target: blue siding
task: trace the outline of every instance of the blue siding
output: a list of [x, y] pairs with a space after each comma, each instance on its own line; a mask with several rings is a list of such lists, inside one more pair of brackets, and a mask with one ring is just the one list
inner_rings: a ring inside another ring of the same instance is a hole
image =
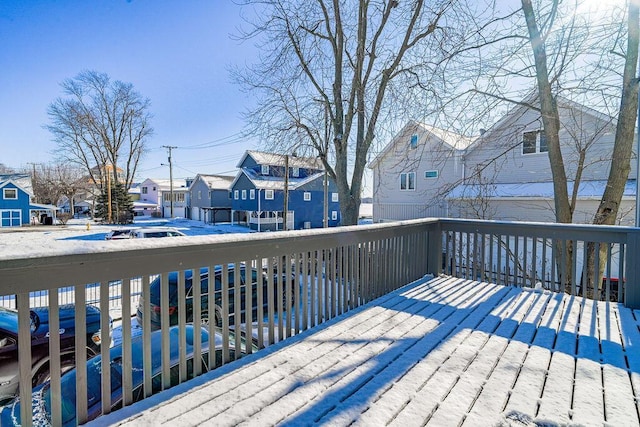
[[[11, 210], [21, 210], [21, 225], [25, 225], [29, 224], [30, 218], [30, 195], [21, 188], [10, 182], [0, 189], [0, 211]], [[4, 189], [17, 189], [17, 199], [4, 199]], [[3, 215], [4, 219], [3, 220], [2, 226], [14, 226], [19, 225], [14, 223], [10, 224], [9, 225], [7, 216]]]

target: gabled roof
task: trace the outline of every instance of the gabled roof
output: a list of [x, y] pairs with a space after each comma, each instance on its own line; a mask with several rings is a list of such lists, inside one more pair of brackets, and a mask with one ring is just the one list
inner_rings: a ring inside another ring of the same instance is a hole
[[[287, 155], [275, 153], [269, 153], [251, 150], [247, 150], [237, 165], [239, 169], [249, 155], [260, 165], [279, 166], [284, 166]], [[288, 157], [288, 163], [290, 168], [296, 168], [294, 167], [310, 169], [324, 170], [324, 166], [319, 158], [315, 157], [300, 157], [290, 154]]]
[[194, 180], [192, 185], [199, 179], [206, 183], [210, 190], [211, 189], [227, 190], [232, 186], [230, 185], [234, 182], [235, 176], [217, 175], [198, 174]]
[[[162, 179], [148, 178], [143, 182], [150, 181], [155, 183], [160, 191], [169, 191], [171, 187], [171, 180], [167, 179]], [[178, 189], [186, 189], [187, 187], [186, 183], [186, 179], [173, 179], [173, 187], [174, 191]]]
[[409, 142], [400, 137], [408, 132], [408, 130], [413, 129], [417, 130], [420, 129], [438, 139], [445, 145], [451, 148], [451, 150], [464, 150], [473, 143], [474, 139], [449, 131], [442, 129], [423, 123], [418, 122], [411, 120], [394, 136], [390, 143], [386, 145], [384, 149], [369, 163], [369, 168], [373, 168], [390, 152], [400, 143], [408, 144]]
[[10, 183], [11, 183], [18, 187], [33, 197], [33, 189], [31, 177], [29, 174], [0, 174], [0, 188], [5, 186]]
[[[249, 179], [256, 189], [260, 189], [283, 190], [285, 187], [285, 182], [284, 177], [278, 177], [274, 176], [262, 175], [251, 169], [247, 168], [242, 168], [240, 172], [233, 181], [230, 188], [234, 186], [242, 174]], [[289, 190], [296, 190], [301, 187], [320, 178], [324, 178], [324, 172], [320, 172], [304, 178], [289, 177], [288, 184]]]
[[[510, 126], [512, 122], [527, 111], [531, 109], [528, 105], [535, 106], [539, 106], [538, 95], [537, 91], [532, 91], [521, 101], [510, 108], [503, 116], [484, 132], [482, 136], [477, 138], [469, 148], [471, 150], [485, 139], [488, 139], [490, 134], [497, 131], [502, 128]], [[614, 117], [605, 114], [579, 103], [558, 95], [556, 98], [556, 102], [559, 107], [563, 106], [575, 110], [579, 111], [586, 115], [590, 115], [596, 119], [615, 125], [616, 121]]]

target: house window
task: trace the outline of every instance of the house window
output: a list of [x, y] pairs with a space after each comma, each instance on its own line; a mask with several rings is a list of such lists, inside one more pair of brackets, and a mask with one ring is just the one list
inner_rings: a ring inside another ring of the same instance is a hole
[[239, 200], [239, 190], [234, 190], [234, 198], [235, 200]]
[[274, 190], [265, 190], [265, 199], [268, 200], [273, 200], [274, 198]]
[[142, 187], [141, 191], [143, 195], [144, 194], [148, 194], [148, 187], [144, 186], [146, 187]]
[[304, 192], [303, 195], [303, 200], [306, 201], [311, 201], [311, 192]]
[[269, 175], [269, 165], [261, 165], [261, 174], [264, 175]]
[[201, 194], [201, 190], [198, 190], [198, 198], [200, 201], [202, 197]]
[[407, 173], [401, 173], [400, 176], [400, 190], [415, 190], [415, 172], [411, 172]]
[[15, 200], [18, 198], [17, 191], [17, 189], [13, 188], [7, 188], [3, 189], [3, 195], [4, 199], [8, 199]]
[[413, 149], [417, 148], [418, 140], [418, 136], [417, 134], [413, 134], [410, 139], [410, 148]]
[[247, 198], [247, 192], [246, 190], [242, 190], [242, 200], [246, 200]]
[[337, 192], [336, 194], [335, 192], [331, 194], [331, 198], [332, 202], [337, 202], [339, 201], [339, 197]]
[[336, 222], [338, 215], [337, 211], [333, 210], [331, 214], [331, 218], [334, 222], [335, 220]]
[[428, 170], [430, 171], [425, 171], [425, 178], [430, 179], [434, 178], [438, 178], [439, 174], [437, 170]]
[[254, 200], [255, 198], [255, 189], [250, 189], [249, 194], [249, 196], [250, 200]]
[[523, 133], [522, 152], [524, 154], [531, 154], [547, 152], [548, 148], [546, 138], [546, 136], [542, 130], [536, 131], [528, 131]]
[[152, 187], [154, 188], [151, 190], [155, 192], [156, 191], [156, 187]]
[[232, 192], [230, 189], [228, 192], [228, 198], [229, 200], [233, 199]]
[[300, 172], [298, 167], [294, 167], [293, 169], [292, 167], [292, 177], [299, 177], [300, 173], [298, 172]]

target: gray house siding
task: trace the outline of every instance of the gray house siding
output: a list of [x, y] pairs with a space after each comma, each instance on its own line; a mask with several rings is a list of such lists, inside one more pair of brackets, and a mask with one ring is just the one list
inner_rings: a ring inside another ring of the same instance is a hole
[[[394, 138], [391, 148], [372, 165], [373, 173], [373, 222], [411, 219], [429, 216], [441, 216], [446, 213], [445, 196], [449, 189], [462, 182], [463, 172], [462, 151], [454, 148], [423, 127], [417, 124], [410, 124]], [[407, 173], [415, 174], [414, 188], [402, 188], [402, 179], [407, 180]], [[412, 148], [411, 141], [412, 134], [418, 136], [417, 144]], [[438, 177], [431, 177], [435, 173]]]

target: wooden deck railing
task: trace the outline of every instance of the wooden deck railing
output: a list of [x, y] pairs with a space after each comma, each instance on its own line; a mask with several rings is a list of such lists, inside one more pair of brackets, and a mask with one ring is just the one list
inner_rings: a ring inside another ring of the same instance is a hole
[[[191, 292], [178, 292], [176, 298], [179, 315], [175, 325], [183, 335], [188, 322], [199, 324], [206, 318], [209, 333], [222, 335], [222, 364], [241, 354], [253, 352], [252, 346], [237, 342], [230, 346], [230, 336], [236, 328], [229, 319], [241, 319], [256, 331], [255, 344], [262, 346], [320, 324], [428, 274], [444, 274], [520, 286], [536, 286], [606, 299], [616, 298], [633, 307], [640, 307], [640, 292], [637, 288], [637, 263], [640, 246], [637, 229], [631, 228], [440, 219], [424, 219], [384, 224], [301, 231], [159, 239], [146, 248], [139, 248], [134, 241], [116, 242], [113, 251], [97, 253], [56, 254], [53, 247], [51, 257], [0, 259], [0, 296], [14, 298], [19, 315], [20, 400], [31, 403], [31, 358], [30, 343], [30, 305], [43, 304], [55, 313], [62, 297], [71, 290], [76, 307], [76, 365], [86, 365], [86, 338], [83, 333], [85, 304], [95, 304], [102, 310], [102, 342], [108, 342], [109, 313], [115, 301], [119, 302], [122, 315], [122, 348], [130, 350], [133, 340], [143, 339], [144, 396], [152, 394], [151, 309], [161, 316], [162, 390], [171, 386], [169, 319], [174, 303], [168, 292], [170, 279], [174, 273], [180, 290], [191, 274], [196, 281], [200, 272], [221, 271], [217, 307], [199, 304], [210, 290], [196, 285]], [[78, 423], [88, 420], [87, 371], [81, 368], [76, 375], [76, 413]], [[132, 354], [124, 349], [122, 356], [122, 388], [124, 406], [137, 399], [131, 373]], [[111, 412], [110, 349], [102, 346], [102, 413]], [[254, 288], [257, 294], [236, 292], [230, 283], [243, 268], [264, 278], [264, 283]], [[142, 296], [142, 336], [138, 338], [131, 334], [131, 314], [135, 313], [136, 293]], [[150, 306], [150, 283], [160, 279], [161, 299], [157, 309]], [[600, 266], [594, 277], [604, 276], [603, 285], [588, 286], [588, 266]], [[60, 366], [51, 365], [51, 390], [59, 390], [61, 382]], [[181, 354], [177, 369], [179, 382], [186, 379], [187, 355]], [[32, 425], [31, 405], [23, 405], [21, 409], [22, 425]], [[61, 419], [61, 402], [51, 401], [54, 424]], [[54, 360], [59, 351], [59, 337], [50, 338], [50, 352]], [[196, 342], [194, 360], [200, 360], [201, 345]], [[188, 301], [193, 305], [193, 315], [187, 316], [185, 308]], [[56, 331], [58, 319], [52, 315], [50, 329]], [[594, 257], [590, 262], [588, 249], [592, 246]], [[35, 301], [34, 293], [47, 296]]]

